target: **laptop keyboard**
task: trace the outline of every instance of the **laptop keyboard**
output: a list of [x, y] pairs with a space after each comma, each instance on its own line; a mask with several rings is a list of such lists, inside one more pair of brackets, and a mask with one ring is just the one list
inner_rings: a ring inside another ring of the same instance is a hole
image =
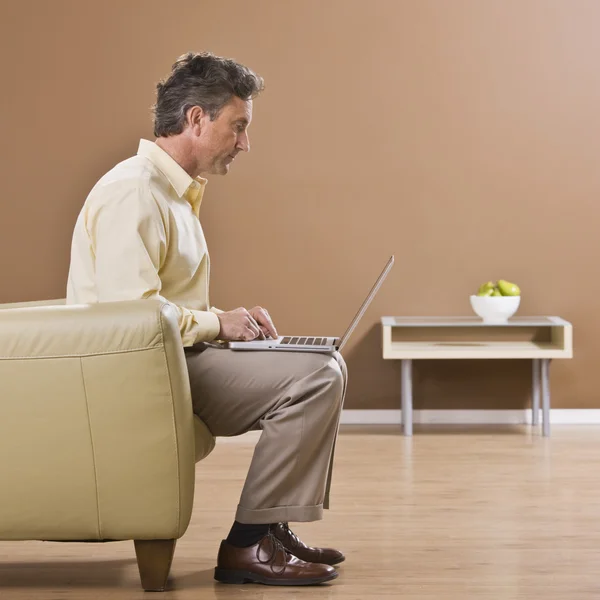
[[284, 337], [279, 344], [307, 345], [326, 345], [327, 339], [326, 337]]

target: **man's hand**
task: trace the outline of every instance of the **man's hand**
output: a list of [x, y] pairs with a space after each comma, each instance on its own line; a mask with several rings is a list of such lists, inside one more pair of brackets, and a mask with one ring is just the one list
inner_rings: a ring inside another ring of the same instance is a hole
[[267, 310], [259, 306], [257, 306], [248, 311], [258, 325], [264, 337], [278, 338], [278, 335], [277, 331]]
[[230, 311], [216, 314], [220, 322], [220, 331], [217, 339], [227, 341], [250, 341], [256, 339], [264, 339], [267, 337], [278, 337], [277, 332], [267, 311], [258, 306], [253, 308], [249, 311], [242, 307]]
[[218, 313], [217, 316], [220, 322], [220, 331], [217, 338], [221, 340], [234, 341], [234, 340], [249, 341], [256, 339], [265, 339], [258, 324], [245, 308], [241, 307], [234, 310], [226, 312]]

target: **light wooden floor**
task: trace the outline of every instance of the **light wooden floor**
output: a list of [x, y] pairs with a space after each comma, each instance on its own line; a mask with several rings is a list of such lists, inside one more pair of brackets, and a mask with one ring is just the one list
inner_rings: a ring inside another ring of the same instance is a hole
[[219, 441], [215, 452], [199, 466], [195, 512], [188, 532], [177, 545], [168, 593], [145, 594], [140, 587], [132, 543], [88, 544], [64, 544], [33, 542], [0, 542], [0, 596], [1, 600], [161, 599], [334, 599], [401, 598], [405, 600], [538, 600], [600, 599], [600, 426], [555, 426], [549, 440], [525, 427], [494, 429], [418, 429], [412, 439], [401, 437], [399, 427], [343, 428], [339, 439], [332, 508], [322, 522], [293, 526], [303, 539], [314, 545], [331, 544], [345, 551], [348, 560], [339, 567], [340, 577], [327, 586], [303, 588], [276, 588], [256, 585], [226, 586], [212, 581], [218, 543], [229, 529], [256, 436]]

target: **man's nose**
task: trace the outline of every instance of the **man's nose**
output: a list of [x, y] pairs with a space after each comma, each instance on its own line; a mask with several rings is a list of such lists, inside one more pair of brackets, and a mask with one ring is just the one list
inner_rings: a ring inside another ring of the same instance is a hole
[[250, 148], [249, 138], [246, 132], [244, 132], [238, 136], [237, 147], [241, 150], [247, 152], [249, 152]]

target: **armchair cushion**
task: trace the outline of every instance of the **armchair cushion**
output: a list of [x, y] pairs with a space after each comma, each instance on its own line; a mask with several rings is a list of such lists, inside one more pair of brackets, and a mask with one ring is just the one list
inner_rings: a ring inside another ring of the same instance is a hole
[[152, 300], [129, 301], [86, 305], [65, 305], [62, 300], [0, 305], [0, 489], [0, 539], [102, 540], [107, 539], [174, 539], [182, 536], [189, 523], [194, 495], [194, 464], [214, 448], [214, 439], [204, 424], [193, 415], [186, 363], [175, 314], [168, 304]]

